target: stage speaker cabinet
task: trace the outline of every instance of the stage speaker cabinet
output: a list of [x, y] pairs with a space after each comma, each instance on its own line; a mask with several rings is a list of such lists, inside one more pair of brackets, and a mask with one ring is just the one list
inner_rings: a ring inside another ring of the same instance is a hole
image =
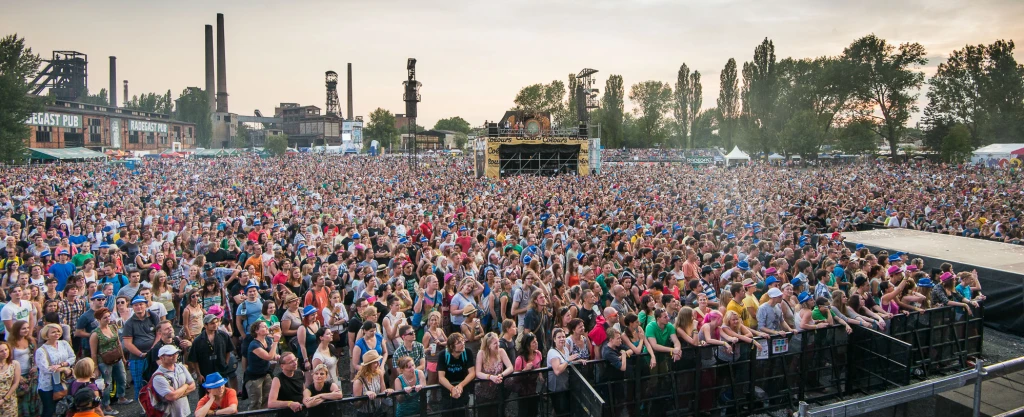
[[498, 137], [499, 135], [499, 128], [497, 123], [489, 123], [487, 126], [488, 132], [488, 136], [491, 137]]
[[414, 101], [406, 101], [406, 117], [408, 118], [415, 119], [417, 116], [417, 103]]
[[588, 128], [587, 123], [580, 123], [578, 130], [579, 132], [579, 136], [582, 137], [589, 137], [588, 132]]

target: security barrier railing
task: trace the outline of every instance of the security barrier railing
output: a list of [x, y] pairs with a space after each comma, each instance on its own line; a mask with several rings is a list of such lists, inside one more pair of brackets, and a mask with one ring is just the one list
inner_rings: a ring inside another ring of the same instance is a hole
[[849, 356], [850, 373], [847, 383], [847, 392], [856, 392], [864, 394], [875, 391], [904, 386], [910, 383], [912, 345], [890, 336], [871, 329], [859, 326], [853, 326], [849, 341]]
[[948, 306], [895, 316], [890, 320], [889, 335], [912, 345], [911, 365], [913, 376], [926, 380], [933, 372], [945, 373], [962, 371], [971, 368], [968, 359], [979, 357], [982, 351], [984, 307], [972, 308], [972, 315], [968, 315], [963, 308]]

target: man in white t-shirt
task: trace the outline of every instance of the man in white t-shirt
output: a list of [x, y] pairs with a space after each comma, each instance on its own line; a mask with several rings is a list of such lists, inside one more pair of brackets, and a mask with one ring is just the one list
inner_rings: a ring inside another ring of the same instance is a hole
[[13, 324], [17, 321], [24, 321], [29, 323], [30, 334], [32, 334], [32, 328], [31, 324], [36, 322], [31, 302], [21, 299], [23, 289], [18, 285], [14, 285], [9, 293], [11, 300], [0, 311], [0, 319], [2, 319], [6, 329], [6, 334], [8, 338], [12, 331]]

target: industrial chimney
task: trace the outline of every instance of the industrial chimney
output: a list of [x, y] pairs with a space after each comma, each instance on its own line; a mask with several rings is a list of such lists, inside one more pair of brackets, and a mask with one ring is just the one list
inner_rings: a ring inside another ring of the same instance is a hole
[[229, 112], [228, 108], [228, 96], [226, 84], [226, 59], [224, 21], [224, 15], [218, 12], [217, 17], [217, 105], [216, 112], [225, 113]]
[[354, 120], [353, 105], [353, 94], [352, 90], [353, 86], [352, 75], [352, 64], [348, 62], [347, 67], [347, 112], [348, 120]]
[[116, 78], [116, 56], [109, 56], [109, 105], [112, 107], [117, 107], [117, 94], [116, 89], [117, 85]]
[[123, 83], [124, 89], [123, 91], [124, 97], [123, 101], [124, 103], [123, 107], [128, 107], [129, 100], [128, 85], [128, 80], [124, 80]]
[[216, 111], [216, 98], [214, 64], [214, 50], [213, 25], [205, 25], [205, 91], [207, 95], [209, 107], [211, 112]]

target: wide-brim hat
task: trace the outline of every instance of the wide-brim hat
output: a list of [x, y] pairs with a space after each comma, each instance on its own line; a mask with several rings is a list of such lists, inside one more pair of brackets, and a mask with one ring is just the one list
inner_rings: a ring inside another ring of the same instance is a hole
[[372, 349], [362, 355], [362, 361], [361, 366], [366, 366], [375, 363], [379, 362], [381, 358], [380, 354], [375, 350]]
[[470, 305], [465, 308], [463, 312], [463, 316], [468, 316], [474, 313], [478, 312], [478, 310], [475, 306], [471, 305]]
[[227, 384], [227, 380], [223, 377], [217, 372], [215, 372], [205, 377], [205, 381], [202, 385], [204, 389], [213, 389], [221, 387]]

